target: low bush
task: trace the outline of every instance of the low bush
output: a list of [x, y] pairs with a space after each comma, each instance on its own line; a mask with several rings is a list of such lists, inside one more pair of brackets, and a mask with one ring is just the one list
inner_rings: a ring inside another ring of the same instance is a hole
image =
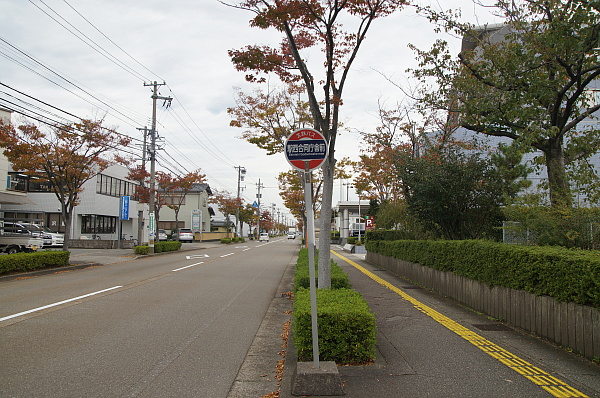
[[[308, 249], [304, 248], [299, 251], [294, 280], [294, 291], [301, 289], [310, 289], [310, 283]], [[331, 289], [351, 288], [347, 274], [331, 259]], [[318, 252], [315, 255], [315, 279], [318, 280], [318, 267], [317, 260]]]
[[538, 295], [547, 295], [564, 302], [574, 302], [600, 308], [600, 252], [545, 246], [523, 246], [476, 240], [454, 241], [378, 241], [368, 240], [367, 251], [408, 261], [442, 271], [447, 271], [494, 286], [501, 286], [518, 290], [523, 290]]
[[150, 250], [150, 247], [147, 245], [138, 245], [140, 246], [135, 246], [133, 249], [135, 254], [144, 255], [149, 254]]
[[[370, 312], [368, 305], [360, 293], [349, 289], [318, 289], [316, 293], [317, 297], [317, 311], [320, 359], [324, 361], [333, 361], [339, 365], [371, 363], [375, 358], [376, 326], [375, 316]], [[312, 329], [310, 297], [310, 290], [302, 289], [295, 293], [293, 310], [294, 318], [293, 327], [294, 343], [299, 361], [309, 361], [313, 359], [312, 350]]]
[[[154, 242], [154, 253], [168, 252], [172, 251], [176, 251], [180, 249], [182, 245], [182, 243], [178, 241], [164, 241], [160, 242]], [[146, 255], [150, 253], [150, 247], [147, 245], [140, 245], [133, 248], [135, 254]]]
[[220, 243], [224, 244], [228, 244], [232, 242], [232, 239], [230, 238], [222, 238], [220, 241]]
[[23, 272], [52, 267], [68, 266], [69, 262], [70, 252], [66, 251], [39, 251], [41, 252], [25, 253], [19, 253], [0, 256], [0, 274], [3, 274], [13, 272]]
[[178, 241], [164, 241], [162, 242], [155, 242], [154, 248], [154, 252], [157, 253], [173, 251], [176, 251], [180, 249], [182, 245], [182, 243]]

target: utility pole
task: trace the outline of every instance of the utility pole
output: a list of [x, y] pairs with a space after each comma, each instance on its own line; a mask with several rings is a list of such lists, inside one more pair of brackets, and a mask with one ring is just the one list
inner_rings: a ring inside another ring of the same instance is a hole
[[[147, 139], [149, 130], [146, 126], [143, 128], [138, 128], [136, 129], [143, 132], [143, 136], [142, 157], [142, 170], [145, 170], [146, 159], [147, 149]], [[143, 240], [143, 211], [138, 211], [138, 229], [137, 238], [140, 245]]]
[[151, 97], [153, 101], [152, 116], [152, 126], [150, 132], [150, 147], [149, 151], [150, 169], [150, 190], [149, 201], [150, 221], [149, 225], [150, 231], [149, 243], [150, 253], [154, 253], [154, 239], [156, 235], [155, 212], [155, 202], [156, 178], [155, 174], [156, 152], [156, 100], [161, 99], [169, 102], [169, 105], [172, 99], [171, 97], [163, 97], [158, 95], [158, 87], [167, 84], [165, 83], [159, 84], [155, 81], [148, 84], [144, 83], [144, 86], [153, 86], [153, 94]]
[[240, 226], [239, 214], [240, 210], [241, 203], [240, 198], [240, 191], [241, 189], [240, 182], [244, 180], [244, 177], [246, 173], [246, 169], [244, 167], [240, 166], [234, 166], [234, 168], [238, 170], [238, 174], [237, 195], [238, 203], [236, 211], [236, 231], [240, 231], [239, 232], [238, 236], [242, 236], [242, 232]]
[[263, 184], [261, 184], [260, 179], [257, 185], [258, 194], [257, 192], [257, 202], [258, 206], [257, 211], [257, 234], [258, 234], [257, 238], [261, 237], [260, 236], [260, 206], [261, 194], [260, 192], [263, 187]]

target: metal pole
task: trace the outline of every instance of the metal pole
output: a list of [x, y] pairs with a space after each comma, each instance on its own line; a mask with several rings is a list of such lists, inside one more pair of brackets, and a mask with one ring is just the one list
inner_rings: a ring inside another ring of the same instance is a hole
[[311, 178], [312, 174], [309, 169], [309, 162], [305, 162], [304, 183], [304, 192], [306, 208], [308, 233], [307, 234], [309, 261], [310, 294], [311, 306], [312, 335], [313, 355], [313, 364], [315, 369], [319, 369], [319, 353], [318, 334], [317, 311], [316, 291], [315, 272], [315, 251], [314, 216], [312, 202], [312, 187]]

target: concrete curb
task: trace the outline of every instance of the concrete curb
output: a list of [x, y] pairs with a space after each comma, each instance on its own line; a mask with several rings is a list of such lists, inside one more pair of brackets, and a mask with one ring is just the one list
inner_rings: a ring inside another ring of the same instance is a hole
[[[284, 325], [291, 322], [292, 317], [291, 313], [293, 304], [289, 294], [293, 289], [293, 280], [297, 255], [296, 251], [294, 258], [288, 265], [283, 275], [275, 295], [258, 330], [228, 394], [226, 398], [269, 397], [274, 397], [277, 392], [284, 387], [282, 381], [283, 374], [288, 368], [288, 358], [294, 357], [295, 352], [290, 351], [290, 347], [283, 339]], [[290, 331], [287, 342], [291, 341], [291, 329]]]

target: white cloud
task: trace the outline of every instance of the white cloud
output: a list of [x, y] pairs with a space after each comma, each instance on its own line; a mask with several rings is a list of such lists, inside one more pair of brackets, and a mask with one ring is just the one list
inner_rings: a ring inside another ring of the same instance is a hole
[[[151, 107], [150, 88], [142, 86], [144, 82], [166, 80], [169, 88], [161, 87], [162, 96], [176, 96], [172, 111], [159, 110], [159, 133], [168, 140], [166, 151], [187, 170], [201, 169], [209, 175], [209, 184], [216, 189], [226, 189], [233, 193], [237, 190], [237, 172], [233, 166], [242, 165], [248, 170], [245, 197], [254, 201], [258, 179], [266, 185], [262, 202], [281, 205], [275, 179], [278, 173], [289, 168], [283, 155], [266, 156], [265, 152], [238, 138], [241, 130], [230, 127], [226, 108], [234, 105], [234, 87], [248, 88], [244, 75], [233, 68], [226, 51], [250, 44], [275, 44], [280, 40], [276, 32], [250, 28], [248, 21], [252, 14], [225, 6], [215, 0], [177, 0], [169, 2], [150, 0], [100, 0], [84, 2], [49, 0], [45, 1], [57, 14], [46, 8], [42, 3], [19, 0], [0, 0], [0, 37], [49, 66], [128, 116], [120, 116], [110, 109], [107, 124], [131, 136], [142, 138], [136, 127], [150, 126]], [[347, 127], [367, 130], [374, 128], [377, 122], [375, 115], [379, 98], [398, 102], [402, 96], [399, 90], [384, 79], [380, 73], [401, 80], [407, 66], [414, 66], [414, 56], [407, 46], [410, 41], [426, 48], [435, 38], [430, 25], [422, 18], [403, 12], [375, 23], [349, 77], [341, 116]], [[0, 41], [0, 52], [7, 55], [0, 58], [0, 82], [82, 117], [103, 115], [107, 107], [88, 97], [90, 104], [37, 74], [42, 75], [81, 95], [78, 90]], [[89, 47], [39, 9], [43, 9], [71, 30], [70, 23], [109, 52], [136, 72], [130, 73]], [[338, 142], [336, 157], [358, 156], [358, 134], [345, 133]], [[69, 3], [89, 21], [142, 65], [137, 63], [111, 43], [71, 9]], [[456, 0], [454, 4], [472, 7], [469, 0]], [[188, 131], [177, 122], [175, 114], [183, 119]], [[10, 60], [6, 56], [18, 58], [25, 68]], [[320, 62], [316, 53], [312, 62]], [[340, 194], [334, 193], [334, 203]]]

